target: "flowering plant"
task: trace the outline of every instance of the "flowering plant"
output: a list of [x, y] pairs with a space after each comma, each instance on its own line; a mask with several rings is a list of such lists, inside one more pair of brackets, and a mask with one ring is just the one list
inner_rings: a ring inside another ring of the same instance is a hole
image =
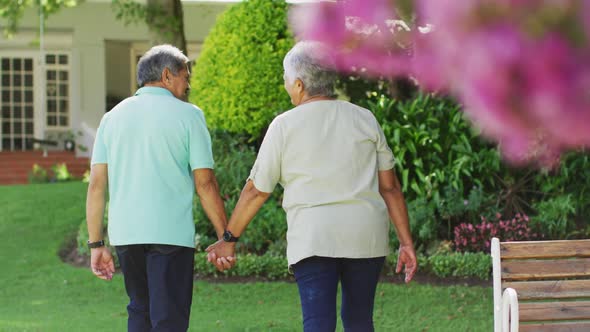
[[454, 246], [457, 251], [464, 252], [489, 252], [492, 238], [497, 237], [506, 242], [511, 241], [524, 241], [537, 239], [539, 235], [533, 232], [529, 224], [529, 219], [527, 215], [521, 214], [516, 214], [513, 219], [503, 220], [501, 215], [497, 213], [495, 222], [492, 222], [481, 216], [481, 223], [476, 225], [469, 223], [463, 223], [455, 227], [454, 232]]
[[465, 112], [484, 135], [497, 141], [504, 156], [515, 164], [534, 160], [545, 166], [555, 165], [564, 150], [590, 146], [590, 1], [571, 0], [348, 0], [296, 6], [291, 13], [291, 21], [299, 38], [323, 41], [333, 49], [333, 61], [340, 69], [358, 71], [375, 76], [411, 76], [427, 89], [452, 93], [465, 107]]

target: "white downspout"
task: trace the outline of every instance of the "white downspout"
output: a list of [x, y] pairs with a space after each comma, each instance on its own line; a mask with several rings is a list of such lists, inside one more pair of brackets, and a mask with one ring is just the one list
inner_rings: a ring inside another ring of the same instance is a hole
[[[44, 34], [44, 13], [43, 9], [42, 0], [39, 0], [40, 22], [40, 34], [39, 38], [40, 42], [39, 44], [40, 50], [39, 49], [40, 59], [39, 63], [40, 69], [40, 73], [41, 90], [37, 90], [41, 92], [40, 101], [41, 99], [41, 112], [40, 112], [42, 119], [36, 123], [42, 123], [41, 128], [44, 136], [40, 138], [45, 140], [45, 127], [47, 115], [46, 114], [46, 76], [45, 67]], [[47, 158], [47, 150], [45, 147], [43, 150], [43, 156]]]

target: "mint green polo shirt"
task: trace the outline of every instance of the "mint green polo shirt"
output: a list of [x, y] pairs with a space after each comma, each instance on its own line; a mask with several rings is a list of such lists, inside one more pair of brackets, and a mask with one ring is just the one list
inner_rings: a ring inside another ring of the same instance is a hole
[[135, 95], [124, 100], [103, 116], [95, 139], [91, 164], [108, 164], [109, 207], [108, 211], [108, 232], [110, 245], [151, 244], [165, 244], [189, 247], [194, 247], [194, 236], [195, 232], [192, 209], [195, 190], [192, 171], [196, 169], [213, 168], [213, 161], [210, 136], [203, 113], [198, 107], [175, 98], [167, 89], [155, 87], [143, 87], [138, 90]]

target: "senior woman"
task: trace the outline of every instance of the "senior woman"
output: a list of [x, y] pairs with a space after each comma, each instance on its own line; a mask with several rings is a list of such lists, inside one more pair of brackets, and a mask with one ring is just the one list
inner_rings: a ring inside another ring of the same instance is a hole
[[391, 252], [388, 246], [389, 220], [393, 221], [400, 243], [397, 272], [405, 265], [405, 282], [411, 281], [416, 269], [416, 259], [408, 223], [407, 211], [399, 183], [393, 169], [395, 160], [378, 123], [370, 111], [348, 102], [334, 99], [335, 74], [323, 64], [327, 55], [322, 45], [315, 42], [298, 42], [286, 55], [283, 62], [285, 87], [295, 108], [276, 117], [269, 127], [250, 175], [228, 224], [223, 239], [208, 248], [208, 258], [221, 270], [229, 268], [235, 263], [234, 254], [235, 243], [279, 182], [284, 188], [283, 206], [287, 216], [287, 257], [296, 279], [300, 295], [305, 331], [334, 331], [336, 327], [336, 303], [338, 283], [342, 285], [341, 316], [345, 331], [373, 331], [373, 306], [376, 287], [385, 257]]

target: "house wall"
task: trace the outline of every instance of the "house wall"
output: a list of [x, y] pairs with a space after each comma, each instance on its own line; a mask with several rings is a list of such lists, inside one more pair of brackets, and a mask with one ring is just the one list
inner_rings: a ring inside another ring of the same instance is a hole
[[[88, 0], [76, 7], [62, 10], [48, 18], [46, 22], [46, 49], [62, 49], [71, 42], [71, 74], [72, 94], [71, 121], [73, 129], [84, 127], [97, 128], [106, 108], [106, 97], [110, 92], [123, 91], [123, 87], [116, 85], [106, 86], [106, 75], [127, 75], [127, 79], [121, 79], [120, 84], [130, 84], [129, 72], [130, 60], [129, 53], [124, 52], [124, 44], [133, 41], [148, 41], [148, 30], [146, 24], [134, 24], [126, 26], [120, 21], [116, 19], [109, 2], [95, 2]], [[218, 14], [229, 5], [221, 3], [184, 3], [184, 11], [185, 35], [188, 42], [198, 43], [202, 42], [213, 25]], [[20, 33], [12, 40], [0, 40], [1, 49], [13, 48], [19, 50], [38, 50], [38, 46], [30, 43], [34, 39], [39, 26], [39, 17], [33, 9], [26, 12], [20, 25]], [[107, 63], [106, 53], [121, 55], [121, 57]]]

